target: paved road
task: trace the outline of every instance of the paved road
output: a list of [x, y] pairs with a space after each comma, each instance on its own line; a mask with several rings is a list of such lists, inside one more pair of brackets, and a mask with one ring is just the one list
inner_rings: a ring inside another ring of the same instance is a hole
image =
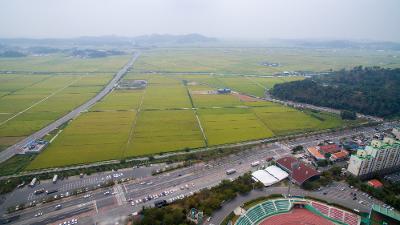
[[104, 88], [104, 89], [91, 99], [82, 105], [76, 108], [70, 112], [47, 126], [25, 138], [17, 143], [4, 150], [0, 152], [0, 163], [5, 161], [15, 155], [22, 151], [22, 148], [31, 141], [41, 138], [64, 123], [76, 117], [82, 112], [86, 110], [109, 93], [114, 87], [119, 80], [125, 75], [132, 66], [139, 55], [139, 53], [135, 52], [129, 62], [119, 71], [115, 75], [111, 80]]
[[[168, 199], [182, 195], [186, 196], [200, 189], [207, 188], [217, 185], [223, 179], [234, 178], [250, 170], [255, 170], [250, 165], [253, 161], [265, 159], [272, 156], [278, 158], [289, 153], [290, 146], [294, 146], [299, 144], [310, 145], [318, 141], [317, 139], [326, 139], [337, 140], [343, 137], [349, 137], [359, 134], [373, 134], [375, 131], [374, 127], [368, 127], [326, 134], [303, 138], [284, 143], [284, 142], [265, 144], [261, 147], [256, 148], [244, 151], [222, 158], [215, 159], [205, 165], [204, 163], [196, 164], [190, 167], [154, 176], [149, 176], [126, 183], [121, 184], [108, 189], [111, 194], [105, 194], [105, 190], [99, 190], [91, 192], [91, 197], [87, 198], [80, 196], [67, 198], [50, 203], [42, 204], [35, 207], [14, 213], [5, 217], [20, 216], [15, 222], [18, 224], [28, 224], [37, 223], [43, 221], [55, 221], [57, 224], [68, 218], [65, 216], [84, 208], [90, 207], [89, 211], [73, 217], [79, 217], [83, 224], [93, 224], [97, 222], [116, 219], [138, 211], [144, 206], [153, 206], [154, 199], [143, 203], [135, 204], [133, 207], [128, 200], [136, 201], [150, 195], [159, 194], [165, 191], [172, 191], [174, 192], [159, 198]], [[348, 201], [350, 194], [343, 192], [337, 187], [330, 187], [333, 189], [327, 189], [327, 194], [315, 193], [326, 197], [336, 199], [342, 198]], [[228, 176], [225, 172], [229, 168], [235, 168], [238, 172]], [[63, 210], [55, 210], [56, 204], [63, 204]], [[43, 212], [43, 216], [39, 217], [33, 217], [38, 211]], [[96, 179], [89, 176], [85, 185]], [[351, 200], [355, 205], [359, 202]], [[26, 193], [21, 195], [27, 197]], [[77, 186], [73, 184], [69, 186]]]

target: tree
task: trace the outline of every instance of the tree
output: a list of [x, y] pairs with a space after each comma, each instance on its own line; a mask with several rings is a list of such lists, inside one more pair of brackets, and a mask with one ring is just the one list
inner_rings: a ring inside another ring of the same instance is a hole
[[303, 146], [299, 145], [297, 146], [296, 146], [292, 149], [292, 153], [296, 153], [303, 150], [304, 149]]
[[341, 114], [341, 118], [347, 120], [355, 120], [357, 117], [355, 112], [346, 110], [342, 110], [340, 116]]

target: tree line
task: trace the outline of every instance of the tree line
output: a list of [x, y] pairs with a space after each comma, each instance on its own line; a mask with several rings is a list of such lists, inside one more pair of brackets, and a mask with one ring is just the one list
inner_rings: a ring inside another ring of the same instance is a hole
[[391, 118], [400, 116], [400, 69], [392, 69], [376, 67], [365, 67], [359, 66], [349, 70], [344, 70], [335, 71], [327, 75], [322, 75], [309, 78], [304, 80], [278, 84], [270, 91], [273, 96], [282, 99], [311, 104], [321, 106], [358, 112], [369, 115]]

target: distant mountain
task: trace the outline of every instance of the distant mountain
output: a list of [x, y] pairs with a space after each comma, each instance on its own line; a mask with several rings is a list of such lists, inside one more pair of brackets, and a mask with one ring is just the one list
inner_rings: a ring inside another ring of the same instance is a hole
[[274, 39], [269, 42], [274, 44], [289, 47], [293, 47], [316, 48], [325, 48], [348, 49], [359, 49], [382, 50], [400, 50], [400, 43], [390, 42], [386, 42], [380, 41], [382, 42], [370, 41], [361, 41], [339, 40], [318, 40], [296, 39]]
[[154, 46], [163, 45], [161, 46], [170, 45], [182, 45], [201, 44], [205, 43], [216, 42], [218, 39], [208, 37], [198, 34], [177, 35], [159, 34], [151, 34], [153, 35], [148, 35], [133, 37], [105, 36], [92, 37], [88, 36], [75, 38], [63, 39], [52, 38], [42, 39], [18, 38], [12, 38], [8, 39], [6, 38], [0, 39], [0, 45], [29, 47], [36, 46], [44, 47], [42, 46], [51, 47], [62, 47], [67, 48], [79, 46], [126, 46], [136, 46], [141, 47]]
[[27, 56], [23, 53], [18, 51], [9, 50], [7, 50], [3, 52], [0, 52], [0, 58], [6, 57], [4, 58], [12, 58], [23, 57]]
[[203, 43], [216, 42], [217, 40], [216, 38], [212, 38], [208, 37], [198, 34], [176, 35], [170, 35], [166, 34], [162, 35], [158, 34], [151, 34], [153, 35], [148, 35], [140, 36], [136, 37], [133, 39], [137, 45], [165, 45], [172, 44], [170, 45], [185, 44], [190, 44]]

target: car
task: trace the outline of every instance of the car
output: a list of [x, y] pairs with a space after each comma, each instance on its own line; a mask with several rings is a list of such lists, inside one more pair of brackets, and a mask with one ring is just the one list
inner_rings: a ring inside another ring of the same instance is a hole
[[39, 212], [35, 214], [34, 217], [39, 217], [43, 215], [43, 213], [41, 212]]
[[328, 193], [327, 192], [323, 192], [323, 195], [327, 195]]
[[212, 218], [213, 217], [208, 217], [207, 220], [207, 222], [210, 222]]
[[61, 204], [59, 204], [55, 206], [55, 209], [58, 210], [62, 208]]
[[109, 195], [110, 193], [110, 191], [107, 191], [103, 194], [105, 195]]
[[132, 201], [131, 204], [133, 206], [135, 206], [135, 202]]
[[339, 190], [343, 191], [345, 190], [345, 189], [344, 187]]
[[357, 197], [353, 197], [353, 200], [357, 200]]

